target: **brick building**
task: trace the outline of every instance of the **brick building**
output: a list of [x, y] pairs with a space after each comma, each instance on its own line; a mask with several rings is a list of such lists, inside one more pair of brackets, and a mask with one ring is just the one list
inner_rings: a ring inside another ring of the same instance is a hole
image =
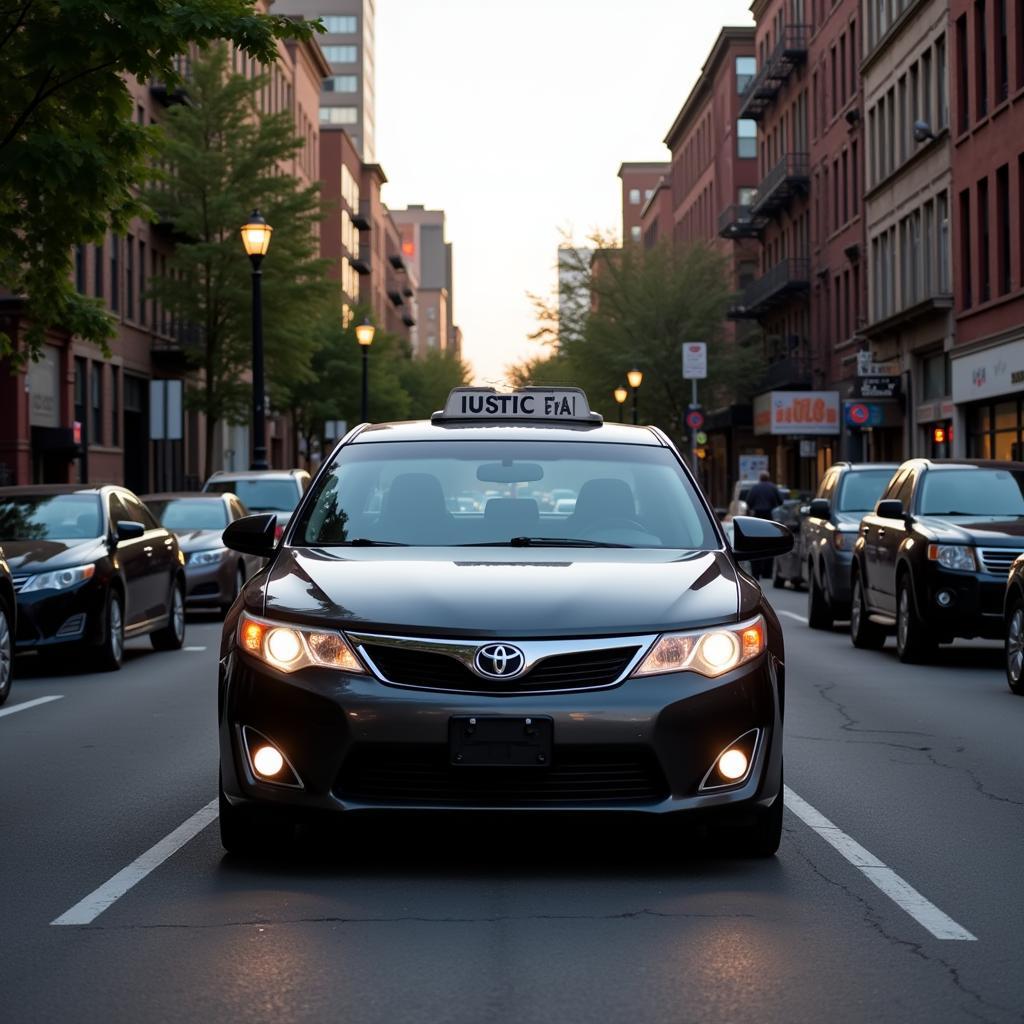
[[666, 162], [627, 162], [620, 166], [618, 173], [621, 183], [622, 237], [623, 244], [635, 243], [639, 244], [643, 239], [642, 215], [645, 205], [649, 201], [662, 178], [670, 173], [671, 165]]

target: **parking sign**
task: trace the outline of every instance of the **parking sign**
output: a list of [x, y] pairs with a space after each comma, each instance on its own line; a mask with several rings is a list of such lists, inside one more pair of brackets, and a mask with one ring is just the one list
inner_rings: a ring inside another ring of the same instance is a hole
[[702, 342], [685, 342], [682, 347], [683, 378], [689, 380], [701, 380], [707, 378], [707, 344]]

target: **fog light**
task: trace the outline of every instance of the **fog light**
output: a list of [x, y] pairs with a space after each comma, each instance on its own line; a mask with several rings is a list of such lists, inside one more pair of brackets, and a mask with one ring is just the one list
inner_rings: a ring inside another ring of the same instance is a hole
[[717, 764], [718, 772], [722, 777], [731, 781], [743, 778], [747, 771], [749, 762], [747, 756], [740, 749], [730, 748], [719, 757]]
[[279, 774], [284, 766], [284, 760], [282, 754], [273, 746], [266, 745], [258, 748], [253, 755], [253, 764], [256, 771], [259, 775], [270, 778]]
[[950, 592], [945, 590], [938, 593], [936, 597], [936, 600], [939, 606], [946, 608], [950, 607], [953, 602], [953, 594]]

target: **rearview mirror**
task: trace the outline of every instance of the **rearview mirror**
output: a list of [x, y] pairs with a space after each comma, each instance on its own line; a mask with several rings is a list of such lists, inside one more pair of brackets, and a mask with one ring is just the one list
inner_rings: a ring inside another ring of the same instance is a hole
[[543, 466], [535, 463], [517, 463], [510, 460], [504, 462], [484, 464], [479, 467], [476, 474], [478, 480], [482, 482], [501, 483], [514, 483], [535, 482], [541, 480], [544, 474]]
[[273, 556], [276, 544], [276, 527], [277, 515], [271, 512], [247, 516], [233, 522], [224, 530], [222, 537], [225, 546], [232, 550], [264, 558]]
[[811, 501], [809, 509], [809, 515], [814, 518], [827, 519], [831, 516], [831, 507], [828, 499], [820, 498], [816, 498]]
[[902, 502], [897, 499], [887, 499], [878, 502], [874, 514], [880, 518], [894, 520], [905, 520], [905, 513]]
[[776, 521], [743, 516], [733, 517], [733, 551], [741, 560], [757, 560], [778, 557], [791, 551], [794, 545], [794, 536], [790, 529]]
[[133, 521], [117, 521], [115, 533], [118, 541], [126, 541], [136, 539], [142, 537], [146, 531], [145, 526], [141, 523]]

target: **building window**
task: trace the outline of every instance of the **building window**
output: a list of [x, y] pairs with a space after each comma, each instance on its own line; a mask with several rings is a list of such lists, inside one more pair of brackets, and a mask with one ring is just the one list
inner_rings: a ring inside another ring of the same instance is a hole
[[995, 53], [995, 85], [996, 91], [995, 98], [996, 104], [1008, 99], [1009, 90], [1008, 43], [1007, 4], [1006, 0], [995, 0], [994, 23]]
[[960, 254], [962, 290], [961, 299], [962, 308], [967, 309], [973, 305], [971, 256], [971, 227], [970, 204], [970, 191], [966, 189], [960, 192], [960, 236], [961, 250]]
[[986, 26], [986, 0], [975, 0], [975, 61], [977, 104], [976, 109], [976, 115], [979, 120], [988, 114], [988, 40]]
[[997, 241], [997, 288], [1000, 295], [1007, 294], [1011, 288], [1011, 269], [1010, 265], [1011, 235], [1009, 200], [1009, 165], [1005, 164], [996, 171], [996, 219]]
[[99, 445], [103, 443], [103, 374], [104, 364], [97, 362], [93, 362], [91, 368], [91, 409], [92, 413], [91, 424], [92, 435], [90, 440], [92, 444]]
[[352, 125], [358, 123], [359, 117], [358, 108], [347, 106], [332, 106], [328, 107], [320, 107], [319, 114], [320, 124], [345, 125]]
[[325, 79], [323, 84], [323, 88], [325, 92], [348, 93], [350, 94], [358, 92], [358, 77], [354, 75], [342, 75], [340, 76], [332, 76]]
[[633, 188], [629, 190], [629, 195], [628, 197], [630, 205], [640, 205], [641, 199], [641, 190]]
[[737, 124], [737, 157], [745, 159], [754, 159], [757, 155], [757, 122], [751, 119], [738, 119]]
[[111, 365], [111, 444], [117, 447], [120, 443], [120, 398], [119, 391], [120, 377], [119, 368]]
[[145, 296], [146, 278], [146, 243], [140, 239], [138, 245], [138, 322], [145, 327], [146, 324], [146, 300]]
[[950, 264], [951, 242], [949, 212], [949, 200], [946, 192], [941, 192], [937, 199], [936, 216], [939, 232], [939, 264], [938, 285], [940, 293], [947, 294], [951, 291]]
[[355, 34], [358, 29], [358, 24], [357, 17], [353, 15], [321, 15], [326, 32], [330, 34]]
[[736, 58], [736, 70], [737, 94], [743, 94], [756, 74], [757, 70], [757, 62], [755, 57], [743, 56]]
[[134, 262], [135, 252], [134, 237], [130, 234], [126, 237], [125, 248], [125, 309], [126, 317], [130, 319], [135, 315], [135, 266]]
[[631, 227], [630, 232], [631, 241], [638, 244], [642, 239], [642, 228], [635, 225]]
[[932, 56], [930, 48], [922, 54], [920, 72], [920, 93], [918, 103], [919, 116], [930, 125], [935, 125], [932, 114], [931, 104], [932, 96], [931, 80], [932, 72]]
[[935, 47], [936, 75], [937, 117], [939, 128], [947, 128], [949, 124], [949, 109], [947, 91], [947, 73], [946, 40], [945, 33], [937, 39]]
[[991, 296], [990, 261], [989, 184], [987, 178], [983, 178], [977, 184], [977, 216], [979, 267], [978, 286], [979, 302], [985, 303]]
[[956, 21], [957, 73], [958, 94], [957, 101], [957, 131], [962, 134], [967, 131], [969, 126], [969, 104], [968, 93], [969, 81], [967, 35], [967, 15], [963, 15]]
[[104, 292], [103, 288], [105, 267], [104, 266], [104, 243], [102, 240], [94, 245], [94, 295], [97, 297], [102, 297]]
[[115, 234], [111, 234], [110, 264], [110, 309], [116, 312], [119, 310], [120, 298], [119, 292], [120, 252], [120, 238]]
[[922, 359], [922, 400], [927, 401], [944, 398], [950, 394], [950, 381], [949, 362], [945, 352]]
[[75, 247], [75, 276], [76, 288], [79, 293], [84, 294], [86, 287], [86, 258], [85, 247], [82, 243]]
[[752, 206], [756, 196], [757, 188], [749, 187], [740, 187], [737, 192], [738, 204], [745, 207]]
[[327, 61], [332, 64], [353, 64], [357, 62], [358, 54], [357, 46], [351, 45], [327, 45], [322, 47], [323, 52]]

